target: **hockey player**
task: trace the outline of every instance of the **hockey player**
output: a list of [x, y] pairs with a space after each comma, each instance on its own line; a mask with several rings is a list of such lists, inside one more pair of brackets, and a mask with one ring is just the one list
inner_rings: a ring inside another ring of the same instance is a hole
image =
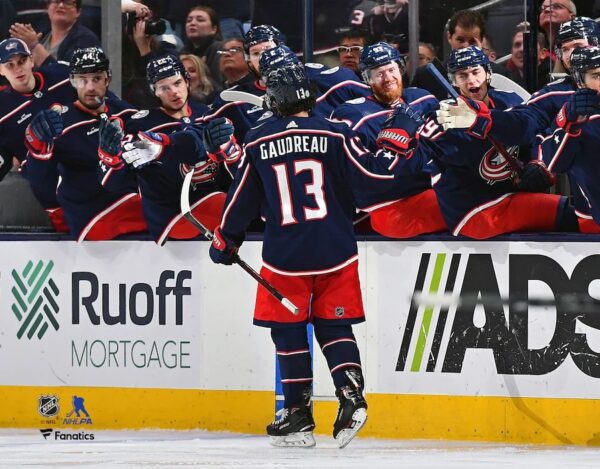
[[[489, 135], [501, 144], [508, 145], [536, 145], [540, 143], [540, 138], [547, 133], [555, 117], [561, 108], [578, 89], [571, 76], [551, 83], [537, 92], [525, 103], [506, 110], [492, 109], [488, 113], [483, 112], [484, 108], [467, 104], [466, 98], [461, 98], [457, 105], [448, 107], [448, 118], [442, 124], [445, 129], [454, 128], [468, 128], [472, 126], [480, 126], [482, 138]], [[566, 69], [570, 71], [570, 56], [575, 47], [600, 44], [600, 26], [590, 18], [578, 17], [561, 25], [556, 37], [556, 54]], [[537, 172], [539, 177], [535, 179], [544, 182], [546, 169], [537, 162], [526, 168], [529, 173]], [[584, 214], [588, 210], [587, 203], [575, 192], [574, 203], [577, 210]], [[577, 100], [585, 102], [589, 96], [584, 92], [578, 92]], [[527, 189], [542, 190], [541, 186]]]
[[[182, 216], [180, 209], [180, 196], [183, 178], [190, 170], [194, 172], [193, 189], [190, 195], [194, 215], [211, 231], [219, 224], [226, 195], [220, 190], [217, 179], [219, 171], [219, 163], [208, 158], [203, 140], [202, 130], [192, 124], [205, 113], [207, 107], [201, 104], [189, 104], [189, 77], [181, 61], [174, 54], [153, 58], [148, 64], [146, 71], [148, 84], [161, 103], [160, 107], [135, 113], [125, 127], [126, 143], [138, 138], [140, 142], [127, 145], [122, 157], [137, 175], [144, 213], [151, 234], [157, 243], [162, 245], [167, 238], [187, 239], [196, 237], [201, 233]], [[228, 142], [233, 128], [221, 118], [208, 123], [211, 140], [224, 138], [216, 142], [212, 152], [216, 153], [221, 144]], [[233, 166], [242, 152], [233, 141], [225, 163]], [[129, 168], [123, 167], [118, 151], [108, 158], [111, 166], [121, 172], [127, 172]]]
[[[458, 105], [448, 108], [450, 119], [442, 125], [446, 128], [468, 128], [474, 125], [481, 125], [483, 137], [489, 135], [501, 143], [508, 145], [534, 145], [537, 134], [543, 134], [550, 126], [557, 113], [577, 88], [572, 78], [569, 76], [550, 84], [533, 94], [526, 103], [506, 110], [496, 109], [490, 110], [489, 115], [484, 108], [479, 111], [468, 105], [466, 98], [459, 100]], [[556, 53], [566, 69], [570, 71], [570, 55], [575, 48], [590, 45], [598, 45], [600, 40], [600, 26], [590, 18], [578, 17], [561, 25], [556, 38]]]
[[[382, 152], [375, 156], [365, 149], [356, 135], [343, 124], [316, 117], [308, 117], [316, 98], [302, 66], [288, 66], [273, 71], [268, 75], [266, 102], [277, 118], [269, 119], [249, 132], [245, 144], [245, 152], [228, 195], [224, 214], [210, 250], [212, 261], [231, 265], [231, 257], [243, 242], [248, 223], [262, 213], [266, 221], [261, 274], [300, 308], [299, 316], [293, 316], [262, 287], [258, 287], [254, 317], [254, 324], [270, 328], [280, 367], [285, 400], [281, 418], [267, 426], [267, 432], [275, 446], [311, 446], [315, 444], [312, 432], [315, 426], [310, 406], [312, 375], [306, 328], [306, 322], [313, 322], [316, 337], [330, 368], [340, 406], [334, 425], [333, 435], [341, 448], [347, 445], [365, 423], [367, 404], [363, 396], [364, 382], [359, 353], [351, 326], [364, 320], [357, 266], [357, 246], [352, 227], [353, 202], [364, 192], [380, 191], [396, 183], [398, 156], [384, 157]], [[389, 143], [394, 149], [397, 139], [392, 138]]]
[[[587, 211], [577, 211], [580, 232], [600, 233], [600, 192], [598, 186], [598, 176], [600, 168], [597, 152], [600, 145], [600, 46], [590, 46], [582, 48], [576, 48], [571, 57], [571, 75], [580, 89], [565, 103], [558, 114], [548, 137], [544, 139], [539, 157], [547, 166], [548, 170], [554, 173], [567, 173], [570, 177], [575, 193], [581, 194], [587, 205]], [[529, 179], [523, 183], [530, 183]], [[549, 173], [547, 178], [552, 179]]]
[[[42, 110], [48, 108], [55, 103], [71, 103], [77, 96], [69, 83], [67, 66], [48, 60], [35, 72], [30, 50], [21, 39], [6, 39], [0, 43], [0, 72], [8, 81], [10, 86], [0, 93], [0, 181], [12, 167], [14, 157], [21, 165], [25, 160], [27, 151], [24, 141], [25, 130], [32, 117]], [[44, 196], [39, 199], [47, 212], [56, 231], [67, 232], [68, 228], [64, 220], [64, 215], [56, 198], [56, 186], [52, 184], [42, 192]], [[27, 172], [23, 166], [23, 173]]]
[[[259, 25], [251, 28], [244, 37], [244, 55], [250, 71], [255, 78], [253, 82], [231, 87], [229, 90], [240, 91], [262, 97], [266, 90], [259, 73], [259, 58], [262, 52], [272, 48], [281, 43], [281, 33], [277, 28], [267, 25]], [[248, 130], [255, 125], [258, 119], [263, 113], [263, 108], [242, 101], [226, 102], [219, 96], [214, 101], [204, 119], [206, 121], [219, 117], [227, 118], [232, 122], [235, 128], [235, 138], [242, 143]]]
[[[370, 85], [372, 93], [369, 97], [354, 99], [339, 107], [333, 112], [331, 118], [345, 123], [358, 134], [366, 147], [373, 151], [377, 148], [376, 139], [384, 123], [397, 105], [405, 104], [418, 113], [425, 114], [438, 108], [438, 101], [434, 96], [418, 88], [403, 88], [402, 75], [405, 70], [404, 60], [396, 49], [383, 41], [363, 48], [359, 65], [362, 72], [364, 81]], [[374, 230], [386, 236], [398, 238], [407, 238], [426, 233], [443, 231], [447, 229], [439, 208], [435, 194], [431, 187], [431, 170], [424, 160], [423, 167], [415, 167], [414, 162], [408, 163], [414, 166], [414, 172], [406, 172], [404, 181], [386, 194], [374, 194], [360, 201], [360, 206], [371, 215], [371, 224]], [[429, 129], [423, 129], [424, 136], [430, 136]]]
[[[343, 67], [328, 68], [319, 63], [306, 63], [305, 71], [317, 92], [316, 104], [310, 114], [325, 117], [329, 117], [334, 109], [350, 100], [370, 95], [370, 87], [359, 81], [354, 73]], [[266, 81], [266, 76], [274, 69], [282, 66], [301, 63], [295, 53], [283, 43], [261, 53], [259, 60], [259, 70], [262, 82]]]
[[[481, 138], [480, 129], [476, 125], [466, 130], [455, 129], [434, 135], [431, 139], [437, 143], [436, 161], [441, 170], [441, 177], [434, 187], [444, 217], [453, 234], [478, 239], [485, 239], [505, 233], [520, 231], [547, 231], [576, 230], [576, 225], [573, 212], [566, 198], [555, 195], [525, 192], [514, 193], [520, 186], [519, 174], [513, 166], [522, 164], [517, 157], [517, 148], [508, 148], [512, 160], [508, 161], [489, 140]], [[490, 87], [492, 72], [488, 58], [478, 46], [471, 46], [466, 48], [453, 50], [448, 61], [449, 77], [453, 85], [459, 88], [461, 95], [472, 103], [477, 100], [479, 111], [489, 113], [490, 109], [503, 110], [519, 104], [522, 100], [515, 93], [497, 90]], [[529, 165], [524, 168], [526, 173], [539, 170], [538, 165]], [[442, 110], [437, 113], [443, 121], [446, 111]]]
[[[79, 240], [100, 240], [111, 239], [121, 234], [146, 230], [139, 196], [134, 179], [110, 192], [101, 185], [97, 178], [98, 164], [98, 139], [100, 134], [100, 148], [107, 154], [113, 153], [112, 143], [102, 138], [104, 128], [113, 128], [106, 124], [109, 116], [113, 120], [125, 120], [137, 111], [123, 101], [116, 99], [106, 99], [110, 78], [109, 60], [101, 49], [97, 48], [77, 49], [69, 64], [71, 84], [77, 91], [77, 100], [68, 106], [62, 106], [59, 113], [54, 109], [41, 110], [32, 120], [25, 133], [26, 142], [29, 152], [27, 158], [27, 177], [35, 193], [39, 194], [53, 186], [60, 204], [64, 211], [71, 234]], [[60, 175], [60, 185], [55, 176], [57, 170]]]

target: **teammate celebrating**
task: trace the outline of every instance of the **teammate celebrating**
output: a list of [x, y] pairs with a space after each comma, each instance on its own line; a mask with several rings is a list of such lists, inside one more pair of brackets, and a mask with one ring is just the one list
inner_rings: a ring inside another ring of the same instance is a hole
[[310, 390], [313, 378], [305, 324], [310, 321], [314, 324], [315, 335], [329, 366], [340, 403], [333, 433], [340, 447], [346, 446], [365, 423], [367, 405], [363, 395], [364, 384], [359, 351], [350, 325], [365, 321], [357, 271], [357, 247], [352, 227], [353, 204], [363, 193], [384, 190], [397, 183], [398, 156], [383, 157], [383, 152], [375, 156], [365, 149], [358, 138], [345, 125], [309, 115], [315, 101], [311, 85], [302, 66], [288, 66], [273, 71], [268, 75], [266, 102], [277, 118], [267, 120], [248, 133], [243, 157], [229, 192], [221, 226], [215, 230], [215, 239], [210, 249], [211, 257], [215, 263], [232, 264], [231, 256], [242, 244], [249, 222], [262, 213], [266, 221], [264, 238], [262, 275], [300, 308], [299, 316], [292, 316], [262, 288], [258, 287], [254, 319], [256, 325], [270, 327], [280, 366], [285, 399], [282, 417], [266, 427], [272, 443], [278, 446], [311, 446], [315, 444], [312, 434], [314, 423], [310, 407]]
[[[448, 108], [448, 117], [443, 124], [444, 128], [468, 128], [479, 125], [482, 137], [489, 135], [502, 144], [507, 145], [537, 145], [536, 137], [545, 135], [562, 107], [577, 90], [576, 82], [569, 76], [550, 84], [533, 94], [527, 102], [506, 110], [491, 109], [489, 114], [477, 111], [477, 106], [470, 106], [465, 102], [466, 98], [461, 98], [457, 105]], [[570, 57], [574, 48], [600, 44], [600, 26], [590, 18], [578, 17], [561, 25], [556, 37], [556, 53], [566, 69], [570, 71]], [[573, 195], [574, 205], [580, 214], [589, 214], [589, 206], [577, 190]], [[577, 92], [579, 101], [586, 102], [586, 90]], [[529, 165], [527, 171], [542, 171], [541, 166]], [[545, 177], [540, 173], [538, 181], [544, 181]], [[533, 189], [539, 190], [539, 186]]]
[[[373, 94], [366, 98], [358, 98], [338, 107], [332, 114], [332, 119], [346, 123], [353, 130], [357, 132], [366, 147], [373, 151], [377, 148], [376, 141], [384, 123], [398, 105], [403, 104], [408, 105], [415, 112], [425, 114], [436, 109], [438, 105], [437, 99], [426, 91], [418, 88], [403, 88], [402, 75], [405, 70], [404, 60], [396, 49], [383, 41], [364, 48], [359, 65], [365, 82], [369, 84]], [[359, 201], [359, 205], [371, 214], [371, 224], [374, 230], [386, 236], [398, 238], [407, 238], [421, 234], [447, 230], [431, 185], [431, 170], [425, 162], [421, 168], [412, 163], [402, 159], [401, 165], [411, 165], [413, 171], [406, 171], [402, 182], [385, 194], [374, 194]], [[422, 129], [426, 137], [431, 135], [428, 129]]]
[[550, 170], [555, 173], [568, 173], [576, 194], [581, 194], [587, 205], [587, 211], [577, 211], [580, 231], [590, 233], [600, 233], [600, 192], [598, 188], [598, 176], [600, 167], [597, 155], [597, 150], [600, 144], [600, 46], [589, 46], [582, 48], [576, 48], [571, 55], [571, 74], [580, 89], [563, 105], [548, 136], [542, 144], [540, 157]]
[[[26, 44], [20, 39], [6, 39], [0, 43], [0, 72], [8, 81], [10, 86], [0, 93], [0, 181], [12, 167], [13, 157], [21, 164], [25, 161], [27, 151], [24, 141], [25, 129], [33, 117], [41, 110], [49, 108], [52, 104], [72, 102], [76, 95], [68, 80], [68, 67], [50, 60], [43, 63], [39, 70], [33, 71], [34, 64], [31, 58], [31, 53]], [[38, 194], [40, 201], [47, 212], [56, 231], [68, 232], [62, 211], [56, 198], [56, 186], [52, 184]]]
[[[190, 171], [194, 172], [191, 197], [194, 215], [207, 227], [212, 230], [218, 225], [226, 196], [218, 187], [219, 163], [208, 158], [203, 139], [202, 129], [196, 127], [192, 124], [203, 115], [207, 108], [203, 104], [189, 104], [189, 77], [182, 63], [176, 56], [167, 55], [152, 59], [147, 66], [147, 80], [151, 89], [160, 101], [161, 106], [154, 109], [141, 111], [132, 116], [125, 128], [127, 143], [138, 137], [142, 141], [137, 144], [125, 144], [127, 151], [122, 154], [123, 159], [137, 174], [144, 212], [150, 232], [157, 243], [162, 244], [167, 238], [186, 239], [197, 237], [200, 233], [196, 228], [184, 219], [180, 211], [180, 194], [184, 176]], [[220, 145], [229, 142], [233, 128], [221, 119], [209, 122], [208, 127], [212, 153], [217, 152]], [[234, 142], [225, 157], [227, 165], [234, 165], [241, 153]], [[111, 156], [112, 166], [118, 168], [122, 165], [118, 151]], [[119, 172], [127, 172], [127, 168], [121, 168]]]
[[[77, 90], [77, 100], [72, 105], [59, 107], [60, 113], [53, 109], [40, 111], [33, 119], [26, 131], [26, 142], [29, 152], [27, 158], [27, 176], [34, 191], [43, 201], [44, 193], [51, 186], [56, 192], [58, 201], [63, 209], [71, 232], [78, 240], [94, 240], [111, 239], [121, 234], [146, 230], [135, 178], [109, 192], [100, 184], [97, 174], [99, 169], [98, 154], [98, 135], [100, 130], [100, 147], [107, 155], [114, 151], [114, 143], [102, 138], [104, 128], [114, 128], [115, 124], [106, 126], [109, 114], [111, 119], [121, 121], [136, 112], [123, 101], [116, 99], [106, 99], [110, 78], [109, 60], [101, 49], [97, 48], [77, 49], [69, 64], [71, 85]], [[59, 185], [54, 171], [60, 174], [61, 180]]]
[[[574, 215], [566, 197], [537, 193], [514, 193], [516, 188], [522, 188], [515, 166], [523, 164], [517, 158], [518, 147], [508, 149], [510, 161], [487, 139], [481, 139], [481, 128], [475, 123], [467, 130], [450, 130], [432, 137], [437, 145], [436, 160], [441, 169], [441, 177], [434, 187], [444, 217], [453, 234], [478, 239], [485, 239], [504, 233], [520, 231], [536, 231], [575, 230]], [[515, 93], [496, 90], [490, 87], [492, 72], [488, 58], [478, 46], [452, 50], [448, 63], [449, 77], [469, 105], [478, 107], [477, 112], [482, 115], [489, 114], [490, 109], [503, 110], [519, 104], [522, 100]], [[548, 172], [535, 163], [525, 166], [525, 174], [539, 173], [543, 176]], [[438, 121], [445, 122], [448, 107], [444, 101], [438, 113]], [[542, 190], [548, 187], [547, 183], [537, 189]]]

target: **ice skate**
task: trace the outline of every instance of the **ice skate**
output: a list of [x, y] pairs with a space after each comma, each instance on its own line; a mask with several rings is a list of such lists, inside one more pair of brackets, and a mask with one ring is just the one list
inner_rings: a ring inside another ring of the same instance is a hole
[[313, 435], [313, 431], [315, 425], [310, 407], [306, 407], [292, 408], [291, 409], [285, 408], [277, 413], [279, 418], [267, 426], [267, 433], [270, 437], [270, 441], [271, 445], [279, 447], [313, 447], [316, 443]]
[[348, 378], [348, 384], [340, 388], [335, 392], [339, 400], [339, 408], [334, 427], [333, 435], [340, 448], [347, 446], [367, 421], [367, 403], [363, 396], [363, 389], [362, 378], [357, 370], [348, 370], [346, 374]]

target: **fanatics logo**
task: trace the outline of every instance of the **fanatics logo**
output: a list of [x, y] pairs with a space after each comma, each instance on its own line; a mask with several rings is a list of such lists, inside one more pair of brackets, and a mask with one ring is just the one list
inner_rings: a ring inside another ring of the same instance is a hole
[[341, 317], [343, 316], [345, 311], [344, 307], [339, 306], [335, 308], [335, 316], [337, 317]]

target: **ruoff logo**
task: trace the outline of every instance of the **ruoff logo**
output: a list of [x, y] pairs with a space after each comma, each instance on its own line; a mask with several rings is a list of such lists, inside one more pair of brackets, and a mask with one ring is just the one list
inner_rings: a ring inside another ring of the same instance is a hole
[[35, 335], [41, 340], [50, 325], [55, 330], [59, 330], [59, 325], [55, 317], [59, 310], [58, 304], [55, 299], [60, 291], [50, 276], [54, 264], [52, 260], [45, 264], [40, 260], [34, 265], [34, 261], [29, 261], [21, 273], [13, 268], [12, 273], [14, 284], [12, 292], [15, 301], [12, 305], [12, 311], [21, 325], [16, 335], [20, 340], [26, 332], [29, 340]]

